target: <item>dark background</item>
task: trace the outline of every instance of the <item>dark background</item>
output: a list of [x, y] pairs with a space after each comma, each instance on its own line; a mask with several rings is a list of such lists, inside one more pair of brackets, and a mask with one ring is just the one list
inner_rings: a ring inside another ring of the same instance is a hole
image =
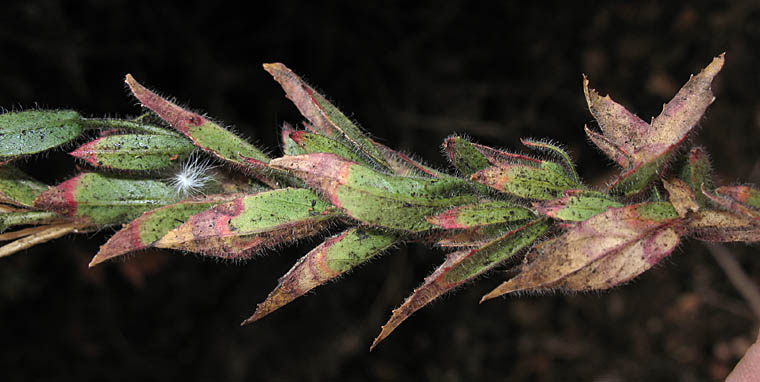
[[[187, 1], [174, 5], [124, 0], [50, 1], [5, 2], [0, 13], [0, 105], [6, 109], [73, 108], [89, 116], [134, 116], [141, 112], [122, 84], [128, 71], [145, 84], [205, 112], [275, 152], [280, 123], [302, 120], [277, 84], [261, 68], [262, 62], [283, 62], [314, 84], [383, 142], [445, 167], [438, 145], [451, 132], [466, 133], [481, 143], [520, 151], [519, 137], [544, 137], [567, 144], [588, 182], [601, 185], [616, 169], [587, 143], [582, 126], [592, 122], [582, 94], [581, 73], [587, 73], [593, 85], [648, 120], [691, 75], [725, 50], [726, 66], [713, 85], [718, 101], [710, 107], [694, 142], [706, 146], [723, 183], [755, 181], [760, 177], [760, 8], [756, 2], [567, 2], [541, 7], [519, 2], [428, 1], [375, 4], [354, 1], [249, 3], [253, 9], [222, 6], [210, 1]], [[505, 278], [500, 271], [417, 312], [371, 354], [367, 347], [395, 308], [444, 257], [441, 251], [411, 246], [393, 252], [248, 327], [238, 327], [302, 253], [318, 242], [310, 240], [238, 265], [156, 250], [87, 270], [86, 264], [111, 231], [50, 243], [0, 260], [0, 378], [5, 381], [58, 380], [299, 380], [467, 381], [471, 380], [700, 381], [723, 379], [755, 336], [758, 321], [703, 245], [687, 241], [658, 267], [625, 286], [604, 293], [511, 297], [478, 305], [479, 298]], [[61, 153], [28, 159], [26, 168], [48, 182], [58, 183], [74, 173], [73, 162]], [[757, 247], [729, 246], [753, 280], [760, 282]]]

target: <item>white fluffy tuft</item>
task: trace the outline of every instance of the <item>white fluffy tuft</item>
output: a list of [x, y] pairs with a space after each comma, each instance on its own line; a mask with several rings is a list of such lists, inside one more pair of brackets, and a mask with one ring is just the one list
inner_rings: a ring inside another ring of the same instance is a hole
[[210, 171], [215, 168], [209, 160], [201, 157], [200, 155], [193, 155], [182, 165], [177, 173], [173, 177], [168, 180], [169, 185], [173, 188], [176, 194], [181, 197], [185, 197], [199, 194], [214, 178], [210, 175]]

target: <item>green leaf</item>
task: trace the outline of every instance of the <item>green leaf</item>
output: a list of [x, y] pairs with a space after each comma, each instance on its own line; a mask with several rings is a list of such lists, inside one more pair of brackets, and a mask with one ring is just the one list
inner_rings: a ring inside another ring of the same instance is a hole
[[475, 201], [474, 196], [467, 194], [469, 187], [466, 181], [455, 178], [414, 178], [383, 174], [352, 161], [348, 161], [333, 154], [317, 153], [275, 159], [270, 163], [273, 168], [282, 169], [300, 178], [311, 187], [321, 192], [334, 206], [338, 207], [351, 217], [370, 225], [413, 232], [418, 232], [434, 228], [425, 218], [443, 209]]
[[184, 250], [210, 256], [231, 259], [242, 259], [250, 257], [256, 250], [263, 249], [285, 242], [313, 235], [327, 227], [332, 220], [341, 214], [316, 195], [313, 191], [306, 189], [285, 188], [244, 196], [191, 216], [180, 226], [170, 231], [154, 244], [156, 247]]
[[172, 189], [160, 181], [136, 179], [93, 173], [83, 173], [60, 184], [42, 193], [34, 202], [34, 207], [55, 212], [74, 218], [79, 221], [90, 223], [96, 225], [108, 225], [125, 223], [134, 219], [144, 212], [177, 201]]
[[21, 225], [36, 225], [49, 223], [61, 219], [60, 215], [46, 211], [17, 211], [13, 212], [0, 213], [0, 231], [3, 231], [11, 227]]
[[73, 111], [27, 111], [23, 112], [10, 112], [0, 115], [0, 158], [7, 160], [20, 156], [38, 153], [67, 143], [78, 137], [83, 131], [80, 115]]
[[393, 332], [396, 328], [412, 314], [438, 297], [492, 269], [531, 244], [547, 231], [549, 224], [544, 218], [522, 226], [477, 249], [459, 251], [450, 254], [444, 263], [425, 279], [423, 285], [417, 288], [404, 302], [399, 308], [393, 310], [392, 316], [382, 328], [381, 332], [373, 343], [371, 349]]
[[325, 136], [304, 131], [296, 131], [290, 134], [290, 138], [298, 145], [301, 147], [305, 154], [324, 152], [322, 153], [331, 153], [348, 160], [360, 163], [370, 164], [346, 146], [339, 142]]
[[173, 127], [191, 139], [195, 145], [223, 160], [236, 164], [246, 165], [240, 155], [266, 163], [270, 158], [260, 150], [224, 128], [200, 115], [184, 109], [150, 91], [137, 82], [131, 75], [127, 74], [125, 81], [130, 88], [134, 96], [146, 107], [154, 112]]
[[610, 198], [608, 195], [597, 192], [581, 190], [566, 190], [563, 197], [543, 202], [532, 204], [538, 212], [555, 219], [570, 221], [583, 221], [589, 218], [605, 211], [611, 207], [622, 207], [623, 205]]
[[517, 221], [535, 218], [536, 215], [528, 209], [516, 206], [510, 203], [501, 201], [486, 201], [473, 204], [456, 207], [436, 215], [426, 218], [428, 222], [445, 229], [464, 229]]
[[489, 167], [472, 175], [471, 179], [502, 192], [521, 198], [543, 200], [550, 200], [559, 197], [563, 191], [580, 186], [565, 176], [563, 168], [551, 162], [542, 161], [540, 167], [520, 164], [504, 164]]
[[268, 296], [265, 301], [259, 304], [254, 314], [241, 324], [244, 325], [255, 321], [267, 315], [303, 295], [314, 288], [338, 277], [348, 271], [362, 264], [383, 252], [400, 240], [396, 235], [354, 227], [328, 239], [299, 260], [279, 281], [277, 286]]
[[459, 172], [466, 176], [470, 176], [475, 173], [489, 167], [490, 163], [486, 156], [481, 153], [473, 143], [462, 137], [457, 136], [453, 136], [445, 139], [443, 146], [444, 151], [452, 164], [456, 167]]
[[85, 144], [70, 153], [70, 155], [84, 160], [93, 166], [124, 170], [154, 170], [169, 167], [188, 157], [196, 147], [185, 138], [166, 135], [125, 134], [123, 135], [113, 135], [100, 138]]
[[48, 189], [48, 186], [32, 178], [13, 166], [6, 165], [0, 167], [0, 202], [8, 203], [19, 206], [30, 207], [33, 205], [35, 199], [44, 191]]
[[701, 191], [703, 183], [708, 190], [713, 190], [712, 169], [709, 158], [705, 150], [701, 147], [693, 147], [687, 155], [687, 160], [681, 171], [680, 177], [689, 185], [700, 207], [708, 207], [708, 199]]

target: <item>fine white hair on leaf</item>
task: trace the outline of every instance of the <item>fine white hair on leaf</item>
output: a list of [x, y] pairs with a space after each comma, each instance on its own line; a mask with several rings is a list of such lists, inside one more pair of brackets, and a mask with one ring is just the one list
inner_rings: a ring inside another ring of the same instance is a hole
[[176, 173], [168, 180], [168, 184], [172, 187], [177, 195], [181, 197], [187, 197], [201, 193], [206, 186], [215, 179], [210, 173], [215, 167], [210, 160], [199, 155], [195, 154], [190, 156], [182, 165]]

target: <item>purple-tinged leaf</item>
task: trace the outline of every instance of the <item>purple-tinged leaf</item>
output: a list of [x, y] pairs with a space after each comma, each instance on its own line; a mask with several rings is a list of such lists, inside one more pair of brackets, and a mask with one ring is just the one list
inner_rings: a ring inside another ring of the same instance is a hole
[[534, 260], [525, 265], [519, 274], [483, 297], [483, 301], [519, 290], [538, 290], [559, 288], [573, 290], [605, 289], [627, 281], [650, 268], [673, 250], [679, 242], [680, 219], [669, 202], [650, 202], [609, 209], [585, 221], [578, 223], [560, 236], [540, 244], [534, 248], [536, 255], [529, 257]]
[[241, 197], [240, 195], [230, 194], [220, 194], [216, 195], [209, 195], [197, 200], [186, 200], [149, 211], [127, 224], [104, 244], [88, 265], [92, 267], [107, 260], [138, 250], [150, 247], [158, 240], [169, 232], [182, 224], [191, 216], [208, 209], [215, 205]]
[[154, 112], [170, 125], [192, 140], [195, 145], [223, 160], [236, 164], [245, 164], [241, 159], [240, 155], [267, 163], [270, 158], [260, 150], [224, 128], [200, 115], [186, 110], [148, 90], [136, 81], [131, 75], [127, 74], [125, 81], [130, 88], [134, 96], [146, 107]]
[[180, 226], [171, 230], [154, 244], [155, 247], [184, 250], [210, 256], [231, 259], [242, 259], [250, 257], [255, 251], [316, 234], [329, 225], [332, 220], [340, 215], [337, 211], [318, 197], [313, 191], [305, 189], [285, 188], [245, 196], [212, 208], [191, 216]]

